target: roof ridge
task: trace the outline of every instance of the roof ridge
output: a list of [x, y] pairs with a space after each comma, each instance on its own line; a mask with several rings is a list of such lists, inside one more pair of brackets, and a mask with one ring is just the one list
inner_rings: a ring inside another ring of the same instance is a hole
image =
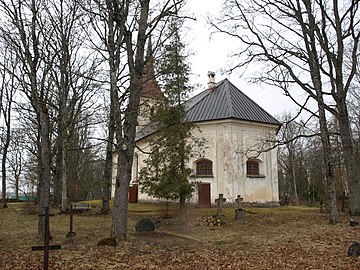
[[189, 103], [191, 103], [191, 101], [196, 99], [196, 97], [203, 95], [203, 97], [202, 97], [187, 108], [186, 109], [186, 113], [195, 107], [203, 100], [212, 92], [216, 90], [219, 86], [220, 85], [224, 82], [225, 79], [217, 83], [216, 83], [214, 87], [210, 89], [205, 89], [199, 93], [192, 97], [186, 101], [185, 102], [185, 106]]
[[232, 83], [228, 80], [229, 83], [236, 89], [240, 92], [252, 103], [257, 106], [260, 110], [266, 114], [278, 123], [280, 124], [276, 118], [274, 117], [263, 108], [256, 102], [252, 99], [246, 94], [237, 87]]
[[[231, 93], [230, 88], [225, 86], [224, 89], [226, 90], [225, 95], [227, 100], [226, 104], [228, 105], [229, 109], [229, 115], [230, 117], [234, 117], [234, 113], [233, 102], [231, 95]], [[223, 83], [231, 84], [229, 80], [226, 77], [223, 81]]]
[[231, 118], [270, 124], [279, 125], [280, 123], [270, 114], [266, 111], [248, 96], [233, 84], [226, 78], [215, 85], [211, 90], [205, 90], [186, 102], [187, 110], [187, 120], [191, 122], [198, 122]]

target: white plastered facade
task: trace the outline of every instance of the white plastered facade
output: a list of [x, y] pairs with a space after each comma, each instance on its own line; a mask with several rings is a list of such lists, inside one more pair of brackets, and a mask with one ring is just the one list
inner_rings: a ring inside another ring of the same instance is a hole
[[[196, 123], [197, 127], [193, 129], [193, 135], [198, 138], [203, 138], [206, 142], [204, 146], [201, 150], [201, 156], [191, 160], [189, 165], [193, 170], [195, 175], [196, 161], [200, 158], [204, 158], [212, 161], [212, 175], [196, 177], [196, 181], [210, 184], [210, 197], [211, 203], [214, 203], [216, 198], [221, 194], [226, 198], [226, 202], [234, 202], [239, 194], [244, 200], [244, 202], [257, 203], [268, 203], [277, 204], [279, 200], [278, 187], [277, 154], [276, 148], [271, 150], [272, 146], [270, 143], [265, 143], [265, 141], [271, 141], [275, 138], [277, 126], [261, 123], [230, 119], [225, 120], [207, 121], [206, 122]], [[138, 173], [145, 164], [144, 161], [148, 156], [142, 152], [149, 152], [148, 136], [139, 141], [137, 145], [142, 151], [136, 150], [134, 158], [132, 174], [132, 183], [136, 183], [138, 178]], [[259, 163], [259, 175], [255, 176], [248, 176], [246, 173], [246, 163], [249, 158], [255, 158]], [[139, 191], [138, 198], [146, 201], [155, 199]], [[191, 201], [197, 203], [198, 199], [198, 195], [195, 191]], [[116, 176], [116, 167], [113, 171], [113, 176]], [[114, 187], [111, 193], [114, 194]]]

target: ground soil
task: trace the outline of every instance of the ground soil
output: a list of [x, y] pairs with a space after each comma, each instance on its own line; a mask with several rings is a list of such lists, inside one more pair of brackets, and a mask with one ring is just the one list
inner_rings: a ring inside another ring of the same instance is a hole
[[[128, 240], [120, 243], [116, 247], [96, 245], [98, 241], [109, 236], [111, 225], [111, 215], [100, 215], [100, 207], [95, 204], [89, 212], [76, 214], [74, 218], [74, 229], [76, 237], [66, 238], [69, 228], [69, 214], [59, 214], [59, 210], [51, 209], [54, 216], [50, 218], [51, 244], [61, 244], [61, 250], [50, 250], [49, 269], [166, 269], [360, 269], [360, 259], [347, 257], [348, 246], [352, 240], [360, 240], [360, 227], [349, 227], [349, 216], [341, 213], [339, 225], [329, 225], [327, 213], [320, 213], [318, 208], [302, 207], [246, 208], [244, 220], [238, 222], [234, 218], [234, 207], [225, 208], [223, 212], [226, 223], [219, 226], [208, 226], [200, 225], [199, 218], [216, 214], [216, 209], [190, 207], [187, 212], [188, 222], [184, 227], [178, 224], [174, 209], [159, 205], [141, 204], [129, 204], [129, 215]], [[8, 209], [0, 209], [0, 269], [42, 269], [43, 261], [43, 251], [30, 251], [33, 245], [42, 245], [43, 241], [37, 234], [37, 216], [35, 207], [22, 204], [10, 204]], [[136, 222], [142, 218], [149, 218], [157, 222], [156, 232], [146, 233], [136, 233], [134, 227]]]

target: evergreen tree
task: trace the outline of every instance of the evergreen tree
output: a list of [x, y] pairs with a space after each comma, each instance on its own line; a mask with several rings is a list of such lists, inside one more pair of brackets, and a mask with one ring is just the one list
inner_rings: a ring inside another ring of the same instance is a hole
[[162, 49], [162, 56], [158, 63], [160, 78], [160, 83], [166, 99], [158, 104], [155, 111], [152, 116], [152, 120], [157, 123], [157, 133], [150, 141], [152, 152], [145, 161], [147, 166], [140, 171], [140, 180], [141, 190], [152, 196], [164, 199], [179, 200], [179, 219], [181, 223], [185, 223], [185, 205], [186, 199], [190, 197], [193, 192], [195, 187], [195, 183], [189, 181], [192, 170], [188, 166], [189, 160], [192, 154], [191, 134], [191, 130], [195, 125], [185, 122], [185, 113], [184, 101], [191, 90], [189, 83], [190, 66], [186, 60], [187, 57], [184, 52], [185, 47], [181, 40], [179, 30], [182, 24], [179, 20], [174, 19], [169, 25], [167, 33], [167, 42]]

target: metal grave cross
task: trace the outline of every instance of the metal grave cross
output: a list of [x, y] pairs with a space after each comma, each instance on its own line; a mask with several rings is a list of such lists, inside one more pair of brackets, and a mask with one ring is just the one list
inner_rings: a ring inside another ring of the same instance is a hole
[[219, 198], [217, 199], [215, 199], [215, 203], [217, 203], [217, 215], [221, 215], [222, 211], [223, 203], [226, 202], [226, 198], [223, 198], [223, 194], [219, 194]]
[[243, 198], [239, 195], [237, 195], [237, 199], [234, 200], [237, 202], [237, 209], [242, 209], [242, 204]]
[[51, 245], [49, 244], [50, 238], [49, 220], [49, 216], [54, 216], [49, 214], [49, 210], [47, 206], [45, 209], [45, 214], [41, 214], [38, 216], [44, 216], [45, 220], [44, 225], [45, 229], [44, 236], [44, 245], [42, 246], [32, 246], [32, 251], [44, 251], [44, 255], [43, 268], [44, 270], [48, 270], [49, 264], [48, 265], [49, 257], [49, 250], [54, 250], [61, 249], [61, 245]]
[[66, 234], [66, 238], [73, 237], [77, 236], [76, 235], [76, 234], [73, 230], [73, 204], [70, 204], [69, 214], [70, 218], [70, 229], [68, 233]]

